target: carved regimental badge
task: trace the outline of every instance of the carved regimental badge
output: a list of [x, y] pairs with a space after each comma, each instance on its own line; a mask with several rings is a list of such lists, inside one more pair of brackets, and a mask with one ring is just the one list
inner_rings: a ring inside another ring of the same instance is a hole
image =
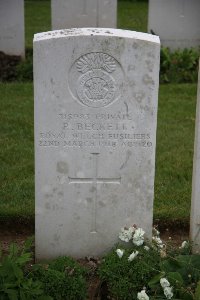
[[84, 55], [77, 59], [72, 66], [70, 71], [69, 82], [69, 86], [72, 93], [75, 98], [79, 100], [83, 104], [95, 108], [107, 106], [119, 98], [120, 94], [120, 85], [122, 85], [122, 79], [123, 73], [119, 64], [116, 59], [109, 55], [105, 53], [97, 52], [92, 52]]

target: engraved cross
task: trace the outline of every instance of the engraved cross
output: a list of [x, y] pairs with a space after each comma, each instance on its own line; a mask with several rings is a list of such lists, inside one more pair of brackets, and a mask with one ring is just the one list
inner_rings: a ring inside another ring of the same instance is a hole
[[104, 177], [100, 178], [98, 176], [98, 157], [99, 153], [90, 153], [93, 155], [94, 169], [93, 173], [94, 171], [93, 177], [77, 178], [68, 177], [69, 179], [69, 184], [73, 184], [77, 183], [82, 184], [92, 184], [94, 188], [95, 194], [93, 204], [92, 220], [92, 224], [91, 233], [95, 233], [97, 232], [96, 228], [96, 224], [97, 206], [97, 201], [98, 197], [97, 190], [97, 185], [100, 184], [104, 183], [109, 184], [120, 184], [121, 182], [121, 177], [117, 178], [108, 178]]

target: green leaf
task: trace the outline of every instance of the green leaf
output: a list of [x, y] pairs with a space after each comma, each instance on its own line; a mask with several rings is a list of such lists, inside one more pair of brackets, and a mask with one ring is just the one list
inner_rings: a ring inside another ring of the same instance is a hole
[[13, 258], [17, 257], [19, 249], [16, 243], [12, 243], [9, 248], [9, 256], [7, 257], [12, 258]]
[[27, 299], [23, 291], [24, 290], [20, 290], [20, 300], [27, 300]]
[[167, 259], [161, 262], [161, 270], [162, 270], [167, 273], [169, 272], [173, 272], [178, 270], [177, 269], [181, 268], [181, 264], [180, 263], [178, 260], [179, 259], [170, 258], [168, 259]]
[[13, 264], [13, 271], [15, 276], [18, 280], [23, 278], [23, 272], [22, 271], [17, 265]]
[[37, 299], [40, 300], [53, 300], [53, 298], [49, 296], [41, 296]]
[[29, 252], [33, 244], [34, 238], [34, 236], [33, 236], [29, 238], [25, 241], [23, 249], [22, 254], [26, 253], [28, 250]]
[[160, 280], [164, 275], [166, 273], [161, 273], [155, 276], [148, 282], [148, 286], [151, 287], [155, 286], [156, 284], [160, 282]]
[[180, 273], [178, 272], [169, 272], [168, 274], [167, 272], [167, 277], [171, 284], [171, 285], [175, 285], [180, 284], [178, 285], [183, 285], [183, 281], [184, 282], [182, 277]]
[[[180, 295], [181, 296], [181, 300], [194, 300], [193, 295], [189, 292], [185, 292]], [[200, 300], [200, 298], [197, 298], [197, 300]]]
[[12, 289], [6, 291], [6, 292], [8, 295], [9, 300], [18, 300], [19, 298], [18, 299], [18, 294], [17, 290], [10, 290]]
[[23, 254], [19, 257], [17, 258], [16, 262], [21, 266], [25, 265], [25, 264], [31, 260], [31, 253], [25, 253]]

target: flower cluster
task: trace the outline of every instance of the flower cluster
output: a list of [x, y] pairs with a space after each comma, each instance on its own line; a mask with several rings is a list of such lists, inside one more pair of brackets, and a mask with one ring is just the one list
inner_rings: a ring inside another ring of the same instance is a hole
[[125, 242], [128, 242], [132, 240], [133, 244], [137, 246], [139, 246], [143, 245], [144, 241], [144, 235], [145, 233], [142, 228], [137, 228], [136, 226], [132, 226], [128, 228], [121, 228], [121, 232], [119, 234], [119, 239]]
[[121, 232], [119, 233], [119, 237], [122, 241], [127, 242], [129, 242], [132, 238], [133, 232], [134, 234], [135, 228], [133, 227], [128, 228], [124, 227], [126, 228], [121, 228]]
[[190, 246], [188, 241], [183, 241], [180, 247], [178, 248], [183, 249], [189, 248], [189, 246]]
[[[119, 299], [127, 299], [126, 297], [129, 293], [129, 286], [133, 286], [133, 298], [139, 300], [160, 299], [167, 299], [171, 300], [175, 298], [178, 299], [190, 299], [192, 295], [196, 295], [198, 288], [198, 284], [199, 276], [195, 282], [192, 272], [196, 272], [197, 257], [190, 254], [191, 248], [189, 241], [184, 241], [179, 248], [179, 251], [170, 247], [172, 245], [163, 242], [160, 237], [160, 232], [155, 228], [153, 228], [152, 241], [145, 237], [145, 232], [142, 228], [135, 226], [121, 228], [119, 235], [119, 239], [122, 241], [130, 244], [126, 247], [125, 243], [121, 243], [123, 248], [120, 247], [108, 256], [107, 261], [113, 264], [113, 254], [116, 265], [116, 267], [113, 273], [110, 282], [114, 282], [113, 287], [117, 286], [116, 282], [121, 274], [121, 278], [125, 278], [124, 282], [122, 283], [123, 289], [120, 287], [117, 291], [113, 291], [113, 295], [121, 295]], [[186, 269], [184, 269], [184, 264], [188, 269], [188, 262], [190, 265], [189, 273], [187, 270], [187, 278], [185, 283], [184, 280]], [[173, 261], [177, 261], [177, 265], [181, 262], [181, 268], [177, 270], [176, 265]], [[105, 274], [110, 274], [107, 270], [107, 264], [104, 268], [106, 269]], [[181, 279], [177, 281], [176, 278], [180, 278]]]
[[[128, 258], [128, 261], [132, 261], [139, 253], [138, 251], [133, 252], [135, 251], [133, 251]], [[123, 255], [125, 250], [121, 249], [117, 249], [116, 252], [119, 258], [122, 258]]]
[[116, 252], [119, 258], [123, 258], [122, 257], [124, 253], [124, 250], [120, 249], [117, 249]]
[[162, 257], [166, 257], [167, 253], [166, 252], [166, 246], [163, 242], [160, 237], [160, 233], [154, 226], [153, 230], [152, 243], [152, 247], [160, 252], [160, 256]]
[[165, 278], [161, 278], [160, 280], [160, 284], [163, 289], [164, 293], [164, 295], [165, 295], [167, 299], [171, 299], [173, 296], [173, 294], [172, 289], [173, 289], [170, 285], [169, 281]]
[[145, 290], [143, 290], [137, 294], [137, 299], [140, 300], [149, 300], [149, 299], [148, 295], [147, 295]]

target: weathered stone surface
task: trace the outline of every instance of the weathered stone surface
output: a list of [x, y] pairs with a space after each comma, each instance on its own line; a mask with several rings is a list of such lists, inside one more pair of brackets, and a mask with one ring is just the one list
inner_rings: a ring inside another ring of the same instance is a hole
[[78, 27], [94, 27], [115, 28], [117, 20], [117, 0], [67, 0], [69, 1], [63, 0], [51, 0], [52, 24], [52, 30], [58, 29], [62, 29]]
[[[193, 164], [193, 169], [192, 190], [191, 212], [190, 221], [190, 237], [193, 244], [192, 243], [193, 252], [196, 253], [196, 252], [200, 253], [200, 201], [199, 197], [200, 193], [200, 186], [199, 182], [200, 178], [200, 73], [199, 71], [198, 86], [197, 102], [196, 111], [196, 116], [195, 137], [194, 151]], [[200, 62], [199, 65], [200, 67]]]
[[200, 1], [198, 0], [158, 0], [149, 0], [149, 10], [148, 31], [153, 32], [160, 37], [161, 43], [164, 46], [173, 49], [181, 48], [200, 47], [200, 19], [199, 15], [200, 7]]
[[0, 50], [6, 54], [11, 55], [15, 55], [23, 57], [25, 56], [25, 52], [24, 31], [24, 0], [1, 0], [0, 3]]
[[158, 37], [147, 34], [129, 31], [92, 28], [82, 29], [65, 30], [36, 34], [34, 40], [35, 148], [36, 216], [36, 259], [52, 258], [61, 255], [71, 255], [75, 257], [83, 257], [87, 255], [101, 255], [110, 249], [118, 239], [118, 233], [121, 227], [136, 224], [144, 229], [151, 238], [152, 215], [154, 188], [157, 106], [160, 44]]

